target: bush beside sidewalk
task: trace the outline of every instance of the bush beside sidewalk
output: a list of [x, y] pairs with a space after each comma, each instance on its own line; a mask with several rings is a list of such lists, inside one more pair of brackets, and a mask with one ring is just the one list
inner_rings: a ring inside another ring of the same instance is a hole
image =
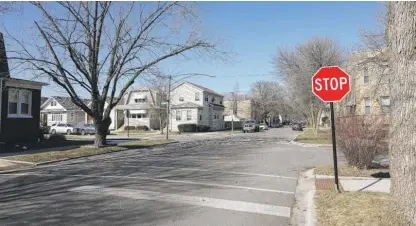
[[0, 159], [0, 170], [2, 170], [2, 165], [5, 170], [28, 168], [27, 166], [34, 166], [53, 162], [67, 160], [96, 155], [105, 154], [109, 153], [134, 149], [145, 148], [168, 144], [176, 142], [175, 140], [169, 139], [152, 139], [148, 140], [143, 140], [128, 142], [120, 143], [117, 145], [100, 148], [96, 148], [92, 146], [84, 146], [77, 148], [67, 150], [59, 151], [53, 151], [22, 155], [7, 157]]

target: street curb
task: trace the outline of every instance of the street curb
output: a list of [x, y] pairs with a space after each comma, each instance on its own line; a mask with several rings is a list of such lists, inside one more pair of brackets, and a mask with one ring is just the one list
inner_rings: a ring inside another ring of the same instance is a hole
[[[381, 178], [371, 177], [353, 177], [343, 176], [339, 176], [339, 179], [348, 180], [377, 180]], [[333, 179], [334, 177], [335, 176], [325, 175], [315, 175], [315, 179]]]
[[141, 148], [133, 149], [119, 150], [105, 153], [101, 153], [92, 155], [76, 157], [72, 158], [68, 158], [56, 160], [49, 161], [37, 163], [26, 162], [22, 161], [9, 160], [5, 159], [5, 160], [18, 163], [30, 165], [31, 166], [30, 168], [16, 169], [14, 170], [0, 171], [0, 174], [25, 171], [36, 168], [38, 166], [42, 166], [54, 163], [62, 162], [72, 160], [83, 158], [85, 158], [95, 156], [99, 156], [101, 155], [115, 153], [124, 151], [135, 150], [147, 149], [160, 147], [163, 146], [176, 143], [180, 143], [178, 141], [174, 141], [166, 144], [161, 144], [149, 146]]
[[304, 147], [330, 147], [333, 145], [329, 144], [308, 144], [297, 142], [293, 140], [290, 142], [294, 145], [296, 145]]
[[315, 177], [312, 169], [304, 172], [299, 176], [296, 189], [294, 206], [293, 204], [292, 208], [291, 215], [289, 226], [314, 226], [316, 223], [316, 215], [314, 202], [315, 186]]

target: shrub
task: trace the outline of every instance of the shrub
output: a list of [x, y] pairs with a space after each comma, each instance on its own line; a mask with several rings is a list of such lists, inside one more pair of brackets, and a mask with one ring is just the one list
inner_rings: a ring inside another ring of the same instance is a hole
[[196, 124], [181, 124], [179, 125], [178, 126], [178, 130], [181, 132], [196, 132], [197, 126]]
[[128, 131], [126, 130], [134, 130], [135, 128], [135, 126], [125, 126], [124, 129], [124, 130]]
[[48, 134], [50, 130], [50, 126], [41, 126], [40, 129], [43, 135], [44, 134]]
[[198, 125], [197, 127], [197, 131], [200, 132], [206, 132], [210, 130], [210, 127], [205, 125]]
[[50, 141], [58, 142], [61, 141], [66, 141], [66, 137], [62, 134], [51, 134], [48, 139]]
[[384, 123], [384, 118], [372, 116], [354, 116], [350, 117], [337, 118], [336, 127], [337, 143], [344, 154], [349, 164], [361, 169], [370, 167], [375, 156], [386, 151], [385, 141], [388, 139], [388, 125]]
[[135, 129], [138, 130], [144, 131], [148, 131], [150, 129], [148, 127], [144, 125], [139, 125], [141, 126], [136, 126]]

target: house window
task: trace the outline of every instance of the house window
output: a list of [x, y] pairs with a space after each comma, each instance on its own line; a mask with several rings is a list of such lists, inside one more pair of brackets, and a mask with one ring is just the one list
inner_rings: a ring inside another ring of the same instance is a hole
[[215, 97], [212, 97], [211, 102], [215, 102]]
[[146, 103], [146, 99], [144, 98], [137, 98], [139, 99], [134, 99], [135, 103]]
[[371, 110], [371, 103], [370, 98], [366, 97], [368, 98], [364, 98], [365, 112], [365, 114], [370, 114]]
[[220, 103], [222, 106], [223, 102], [222, 99], [220, 99]]
[[200, 115], [199, 120], [202, 120], [202, 115]]
[[364, 84], [366, 87], [369, 83], [369, 78], [368, 69], [366, 66], [364, 69]]
[[75, 121], [75, 116], [74, 112], [71, 112], [70, 115], [70, 121]]
[[209, 100], [208, 96], [205, 96], [205, 101], [208, 102], [208, 98]]
[[197, 92], [195, 94], [195, 101], [199, 101], [200, 99], [200, 94], [201, 93]]
[[57, 102], [53, 100], [50, 105], [51, 106], [57, 106]]
[[177, 110], [176, 113], [176, 121], [181, 121], [181, 111]]
[[60, 122], [63, 121], [63, 115], [61, 114], [53, 114], [51, 115], [52, 121], [56, 122]]
[[184, 97], [181, 97], [180, 95], [179, 100], [180, 101], [182, 101], [180, 102], [184, 101]]
[[383, 113], [389, 113], [390, 111], [390, 97], [388, 96], [380, 96], [380, 101], [381, 109]]
[[192, 114], [191, 110], [187, 110], [187, 119], [188, 121], [192, 120]]
[[8, 116], [11, 117], [26, 117], [31, 116], [31, 107], [32, 91], [28, 90], [9, 89], [8, 106]]

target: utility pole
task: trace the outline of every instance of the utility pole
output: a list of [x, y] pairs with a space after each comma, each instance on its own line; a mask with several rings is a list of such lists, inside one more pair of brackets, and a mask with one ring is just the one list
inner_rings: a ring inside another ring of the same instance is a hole
[[171, 81], [172, 77], [173, 76], [169, 75], [168, 80], [168, 85], [167, 102], [167, 110], [166, 108], [167, 116], [167, 123], [166, 127], [167, 127], [166, 135], [166, 139], [169, 139], [169, 129], [170, 119], [169, 121], [170, 113], [170, 99], [171, 85]]

